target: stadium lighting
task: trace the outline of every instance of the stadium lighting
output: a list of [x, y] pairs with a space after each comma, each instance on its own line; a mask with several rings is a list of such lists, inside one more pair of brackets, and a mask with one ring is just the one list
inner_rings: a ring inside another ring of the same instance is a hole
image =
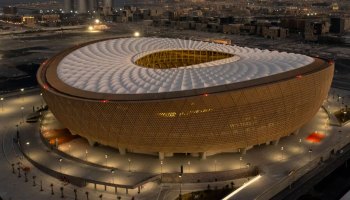
[[135, 32], [134, 35], [134, 37], [139, 37], [140, 36], [140, 32]]

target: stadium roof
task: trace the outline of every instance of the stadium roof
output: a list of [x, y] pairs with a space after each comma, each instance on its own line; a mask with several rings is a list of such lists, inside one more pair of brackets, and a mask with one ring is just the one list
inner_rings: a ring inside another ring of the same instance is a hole
[[[257, 49], [197, 41], [179, 39], [159, 38], [119, 38], [92, 43], [77, 49], [65, 56], [57, 65], [57, 76], [64, 83], [76, 89], [97, 93], [110, 94], [139, 94], [172, 92], [199, 89], [226, 85], [253, 80], [294, 70], [310, 64], [314, 62], [314, 58], [298, 54]], [[211, 51], [233, 54], [235, 56], [208, 62], [176, 68], [158, 69], [144, 67], [135, 64], [136, 60], [155, 52], [167, 51], [165, 50], [188, 50]]]

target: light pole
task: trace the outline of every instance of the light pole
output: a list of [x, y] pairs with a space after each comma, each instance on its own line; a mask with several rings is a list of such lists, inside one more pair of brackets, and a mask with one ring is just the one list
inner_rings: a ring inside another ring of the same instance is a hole
[[43, 100], [42, 97], [43, 99], [42, 95], [44, 94], [40, 93], [40, 97], [41, 105], [41, 109], [43, 106]]
[[77, 189], [75, 189], [73, 190], [74, 194], [74, 199], [77, 200]]
[[64, 188], [62, 187], [60, 187], [61, 194], [61, 198], [64, 198], [64, 196], [63, 192]]
[[189, 171], [190, 174], [191, 172], [191, 163], [192, 162], [188, 161]]
[[308, 153], [309, 151], [309, 161], [311, 161], [312, 151], [312, 149], [310, 147]]
[[108, 156], [109, 155], [105, 154], [106, 164], [106, 168], [108, 165]]
[[19, 167], [17, 167], [18, 173], [18, 178], [22, 177], [21, 176], [21, 168]]
[[12, 168], [12, 173], [15, 174], [15, 166], [14, 168], [15, 164], [13, 163], [11, 164]]
[[243, 157], [242, 156], [239, 158], [240, 162], [240, 170], [242, 167]]
[[0, 100], [2, 104], [2, 111], [4, 111], [4, 107], [3, 103], [4, 99], [5, 98], [1, 97]]
[[59, 163], [60, 173], [62, 173], [62, 165], [61, 164], [63, 160], [62, 158], [59, 158]]
[[37, 186], [36, 185], [36, 181], [35, 183], [36, 176], [32, 176], [33, 180], [33, 187]]
[[86, 199], [89, 200], [89, 192], [87, 190], [85, 193], [86, 195]]
[[128, 169], [129, 167], [128, 171], [131, 172], [131, 159], [129, 157], [128, 159], [129, 166]]
[[40, 180], [40, 191], [43, 191], [42, 182], [42, 180]]
[[22, 98], [22, 102], [24, 102], [24, 97], [23, 92], [24, 94], [24, 88], [22, 88], [20, 89]]
[[85, 155], [85, 159], [87, 162], [88, 151], [86, 148]]
[[114, 185], [114, 176], [115, 170], [113, 169], [111, 170], [112, 178], [112, 182]]
[[71, 145], [69, 143], [68, 148], [69, 155], [71, 152]]
[[160, 162], [160, 172], [162, 176], [162, 171], [163, 161], [162, 159]]
[[301, 145], [302, 140], [303, 139], [299, 138], [299, 148], [300, 154], [302, 152]]
[[180, 172], [179, 176], [180, 180], [180, 190], [179, 193], [180, 191], [179, 196], [179, 200], [183, 199], [182, 198], [182, 175]]
[[283, 156], [284, 148], [282, 145], [281, 150], [281, 160], [283, 160]]
[[20, 125], [16, 124], [16, 134], [17, 142], [19, 139], [19, 126]]
[[27, 171], [24, 171], [25, 181], [26, 182], [28, 182]]
[[50, 184], [51, 190], [51, 195], [54, 195], [53, 187], [53, 183]]
[[26, 142], [26, 144], [28, 148], [27, 147], [28, 153], [28, 157], [30, 157], [30, 151], [29, 150], [30, 142]]

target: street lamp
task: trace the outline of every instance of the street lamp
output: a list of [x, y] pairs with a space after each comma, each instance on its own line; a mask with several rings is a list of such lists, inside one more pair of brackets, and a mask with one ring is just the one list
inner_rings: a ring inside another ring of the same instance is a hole
[[59, 158], [59, 161], [60, 173], [62, 173], [62, 165], [61, 164], [63, 159], [61, 158]]
[[189, 171], [190, 174], [191, 172], [191, 163], [192, 162], [188, 161]]
[[40, 99], [41, 103], [41, 107], [43, 107], [43, 102], [42, 95], [44, 94], [40, 93], [40, 97], [41, 95]]
[[105, 154], [106, 164], [107, 167], [108, 165], [108, 156], [109, 155]]
[[100, 23], [100, 20], [99, 19], [95, 19], [95, 23], [98, 24]]
[[114, 176], [115, 170], [113, 169], [111, 169], [112, 177], [112, 182], [114, 185]]
[[302, 140], [303, 139], [299, 138], [299, 147], [300, 151], [299, 149], [300, 153], [302, 151], [301, 148], [301, 144]]
[[309, 160], [310, 162], [311, 160], [311, 155], [312, 157], [311, 153], [312, 155], [312, 149], [310, 147], [309, 149], [308, 153], [309, 151], [309, 157], [310, 155]]
[[30, 157], [30, 154], [29, 151], [30, 153], [29, 148], [30, 142], [26, 142], [26, 144], [28, 148], [28, 157]]
[[85, 160], [87, 161], [88, 150], [86, 148], [85, 155]]
[[282, 145], [281, 150], [281, 160], [283, 160], [283, 155], [284, 147]]
[[181, 200], [182, 198], [182, 174], [181, 173], [178, 175], [180, 179], [180, 188], [179, 199]]
[[243, 157], [242, 156], [239, 158], [240, 162], [240, 170], [242, 167]]
[[132, 159], [128, 158], [129, 167], [128, 171], [131, 172], [131, 160]]
[[161, 159], [160, 164], [160, 172], [162, 175], [162, 173], [163, 159], [162, 161]]
[[24, 97], [23, 92], [24, 92], [24, 88], [22, 88], [20, 89], [22, 97], [22, 101], [24, 101]]
[[4, 107], [3, 103], [4, 99], [3, 97], [0, 98], [2, 105], [2, 111], [4, 111]]

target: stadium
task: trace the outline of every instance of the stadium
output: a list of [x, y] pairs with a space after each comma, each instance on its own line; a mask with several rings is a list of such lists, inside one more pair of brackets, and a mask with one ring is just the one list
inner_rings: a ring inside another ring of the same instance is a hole
[[161, 159], [176, 153], [190, 153], [204, 157], [215, 153], [243, 151], [257, 145], [276, 141], [295, 132], [315, 115], [326, 98], [333, 78], [334, 63], [320, 59], [298, 54], [257, 49], [199, 41], [164, 38], [115, 38], [90, 42], [75, 46], [60, 53], [43, 63], [38, 71], [37, 78], [43, 92], [43, 96], [53, 114], [72, 133], [86, 138], [90, 144], [97, 143], [119, 149], [120, 153], [128, 152], [158, 154]]

